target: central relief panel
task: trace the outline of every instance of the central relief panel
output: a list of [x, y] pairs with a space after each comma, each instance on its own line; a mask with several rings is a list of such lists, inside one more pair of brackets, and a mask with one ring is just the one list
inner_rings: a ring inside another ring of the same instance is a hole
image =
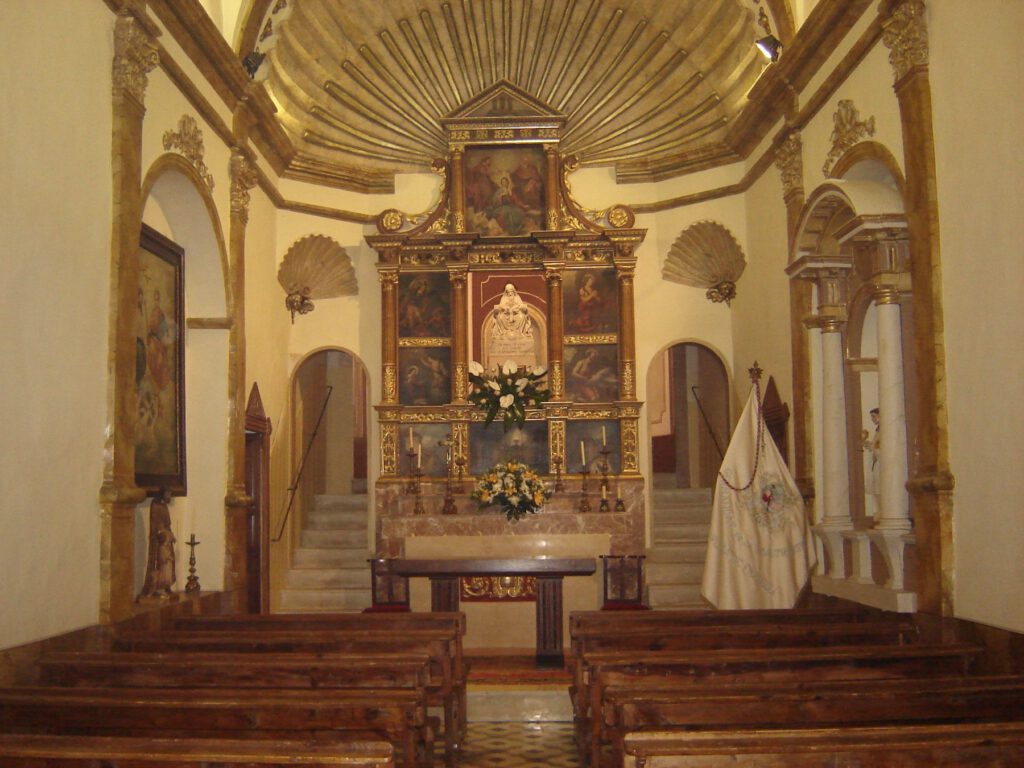
[[[640, 403], [636, 400], [633, 325], [634, 250], [646, 233], [633, 227], [633, 214], [623, 206], [585, 213], [571, 198], [565, 174], [576, 162], [558, 153], [563, 117], [506, 83], [482, 94], [444, 121], [451, 152], [434, 166], [445, 178], [438, 207], [416, 217], [391, 209], [378, 216], [378, 233], [367, 238], [377, 253], [383, 312], [381, 399], [376, 406], [380, 435], [380, 474], [376, 481], [376, 549], [379, 557], [402, 557], [415, 539], [418, 551], [431, 539], [475, 544], [459, 556], [474, 557], [495, 547], [518, 556], [560, 553], [541, 550], [553, 541], [587, 541], [588, 554], [635, 555], [644, 551], [643, 483], [636, 458]], [[497, 495], [504, 507], [480, 488], [499, 483], [511, 461], [517, 484]]]

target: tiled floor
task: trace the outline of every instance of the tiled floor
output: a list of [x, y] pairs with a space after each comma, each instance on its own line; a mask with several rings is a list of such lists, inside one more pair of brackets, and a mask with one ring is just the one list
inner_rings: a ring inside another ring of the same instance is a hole
[[460, 768], [579, 768], [571, 723], [516, 723], [512, 722], [492, 723], [470, 723], [460, 764]]

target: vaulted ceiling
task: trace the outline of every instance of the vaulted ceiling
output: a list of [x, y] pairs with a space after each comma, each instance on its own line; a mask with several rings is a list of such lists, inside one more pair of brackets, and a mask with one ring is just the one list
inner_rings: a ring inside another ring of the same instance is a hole
[[254, 0], [239, 45], [239, 56], [254, 49], [267, 55], [259, 72], [278, 110], [277, 119], [307, 167], [335, 168], [346, 177], [385, 180], [396, 172], [424, 170], [447, 151], [440, 120], [495, 83], [508, 81], [567, 117], [561, 151], [577, 155], [582, 165], [613, 165], [620, 180], [664, 179], [699, 167], [738, 160], [734, 125], [747, 104], [747, 94], [767, 64], [752, 44], [769, 29], [779, 29], [771, 11], [785, 8], [784, 0], [343, 0]]

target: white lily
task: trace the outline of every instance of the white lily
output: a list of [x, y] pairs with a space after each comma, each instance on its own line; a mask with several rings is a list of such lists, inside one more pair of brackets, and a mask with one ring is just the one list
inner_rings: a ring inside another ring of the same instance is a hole
[[529, 379], [525, 378], [519, 378], [515, 383], [518, 392], [522, 393], [525, 388], [529, 383]]
[[513, 404], [514, 400], [514, 396], [511, 394], [507, 394], [500, 397], [499, 402], [500, 407], [507, 409]]
[[492, 380], [488, 380], [486, 383], [488, 387], [497, 393], [500, 393], [501, 389], [499, 384]]
[[509, 359], [504, 362], [502, 366], [502, 372], [507, 375], [511, 375], [515, 373], [518, 368], [517, 364], [513, 360]]
[[483, 365], [476, 361], [470, 361], [468, 365], [468, 369], [470, 374], [477, 376], [481, 376], [484, 372]]
[[543, 376], [546, 372], [546, 367], [541, 365], [537, 365], [532, 368], [531, 372], [533, 376]]

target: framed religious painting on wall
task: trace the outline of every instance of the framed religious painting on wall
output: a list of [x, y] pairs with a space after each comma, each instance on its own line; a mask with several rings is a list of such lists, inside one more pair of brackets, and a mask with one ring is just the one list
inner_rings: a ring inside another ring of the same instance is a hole
[[567, 396], [574, 402], [610, 402], [618, 399], [618, 363], [617, 344], [587, 344], [564, 347], [564, 355], [565, 387]]
[[514, 427], [506, 432], [496, 423], [486, 426], [478, 421], [469, 425], [469, 472], [475, 476], [480, 476], [500, 462], [512, 460], [524, 463], [536, 471], [543, 474], [548, 472], [548, 426], [546, 421], [526, 421], [522, 427]]
[[144, 224], [140, 235], [139, 280], [137, 294], [135, 353], [136, 423], [134, 439], [136, 484], [152, 495], [162, 488], [174, 495], [184, 495], [186, 491], [185, 435], [183, 249], [176, 243]]
[[466, 229], [486, 236], [525, 235], [544, 228], [547, 193], [545, 178], [546, 163], [543, 148], [536, 145], [513, 146], [487, 146], [466, 148], [464, 164], [464, 177]]
[[446, 405], [451, 399], [451, 349], [447, 347], [401, 347], [399, 351], [399, 400], [402, 405]]

